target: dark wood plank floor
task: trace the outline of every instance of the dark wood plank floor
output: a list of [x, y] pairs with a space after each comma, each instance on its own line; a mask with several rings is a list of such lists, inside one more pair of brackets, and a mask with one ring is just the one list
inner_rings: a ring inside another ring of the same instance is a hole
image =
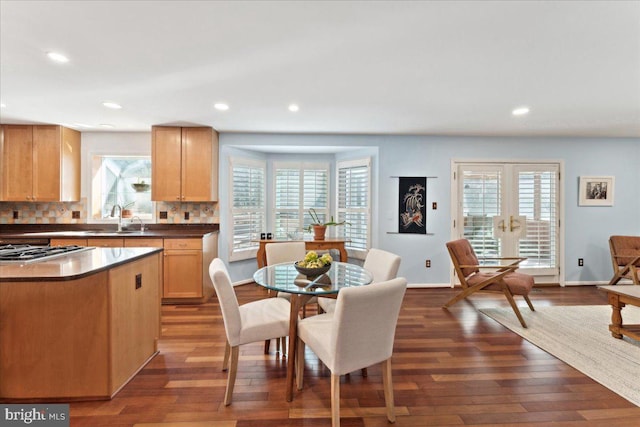
[[[408, 289], [400, 316], [393, 359], [393, 373], [397, 419], [396, 426], [500, 425], [537, 426], [640, 426], [640, 409], [574, 369], [546, 353], [478, 312], [477, 308], [508, 305], [500, 295], [480, 295], [459, 303], [448, 311], [440, 308], [456, 291], [449, 289]], [[330, 390], [329, 371], [323, 368], [312, 353], [306, 354], [305, 388], [288, 404], [284, 397], [286, 359], [263, 354], [263, 345], [259, 343], [242, 346], [233, 404], [227, 408], [222, 404], [227, 375], [221, 369], [224, 346], [224, 327], [215, 296], [209, 303], [195, 306], [163, 306], [160, 352], [112, 401], [71, 403], [71, 426], [124, 426], [241, 427], [330, 426]], [[343, 377], [341, 388], [343, 427], [388, 427], [385, 415], [380, 369], [373, 366], [365, 379], [359, 372]], [[604, 294], [593, 287], [535, 288], [532, 297], [533, 306], [607, 304]], [[266, 297], [265, 290], [252, 284], [236, 287], [240, 303]]]

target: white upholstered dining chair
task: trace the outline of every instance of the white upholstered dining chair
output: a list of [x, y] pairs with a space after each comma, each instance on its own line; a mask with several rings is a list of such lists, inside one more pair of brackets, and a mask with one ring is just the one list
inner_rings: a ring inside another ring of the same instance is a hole
[[[290, 242], [269, 243], [265, 245], [266, 263], [267, 265], [271, 265], [302, 260], [306, 254], [305, 242], [290, 241]], [[280, 351], [281, 354], [285, 354], [286, 337], [281, 337], [276, 340], [276, 351]], [[284, 292], [278, 292], [277, 297], [290, 300], [291, 294]], [[270, 340], [265, 342], [265, 353], [268, 353]], [[308, 302], [318, 302], [314, 297], [312, 301]], [[303, 311], [306, 315], [306, 310]]]
[[338, 427], [340, 423], [340, 376], [355, 370], [382, 363], [382, 376], [388, 421], [395, 422], [391, 361], [396, 325], [407, 283], [403, 277], [359, 287], [340, 289], [334, 311], [302, 319], [298, 323], [298, 332], [296, 376], [298, 390], [302, 390], [303, 384], [305, 343], [331, 371], [331, 410], [333, 427]]
[[[390, 252], [379, 249], [373, 248], [368, 251], [368, 252], [363, 265], [363, 268], [373, 274], [373, 283], [387, 281], [396, 278], [401, 261], [401, 257]], [[332, 298], [322, 298], [318, 298], [318, 305], [326, 312], [332, 312], [335, 308], [336, 300]]]
[[229, 370], [224, 401], [225, 405], [231, 404], [238, 363], [240, 345], [285, 336], [289, 333], [290, 303], [284, 298], [268, 298], [239, 305], [224, 262], [217, 257], [210, 264], [209, 271], [219, 303], [221, 308], [227, 339], [223, 364], [223, 370]]
[[266, 264], [269, 265], [277, 264], [287, 262], [292, 262], [304, 259], [306, 254], [305, 243], [301, 242], [291, 241], [292, 242], [269, 243], [265, 245], [266, 260]]

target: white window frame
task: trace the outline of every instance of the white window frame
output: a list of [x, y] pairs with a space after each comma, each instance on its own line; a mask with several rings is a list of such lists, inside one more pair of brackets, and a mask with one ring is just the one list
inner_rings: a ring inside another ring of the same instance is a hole
[[[90, 185], [87, 197], [87, 223], [99, 224], [110, 223], [118, 223], [118, 217], [102, 217], [98, 218], [94, 217], [96, 209], [101, 209], [101, 202], [94, 200], [94, 196], [101, 195], [101, 180], [96, 178], [97, 169], [96, 171], [97, 162], [102, 162], [102, 158], [147, 158], [151, 161], [151, 155], [147, 153], [118, 153], [97, 151], [88, 153], [88, 168], [87, 173]], [[151, 214], [136, 214], [136, 216], [146, 223], [156, 223], [156, 202], [151, 199], [152, 209]], [[150, 175], [145, 182], [152, 185]], [[124, 221], [130, 221], [130, 218], [125, 218]], [[122, 200], [118, 202], [122, 205]], [[149, 195], [151, 191], [149, 188]]]
[[[314, 207], [320, 218], [324, 217], [328, 222], [331, 215], [331, 201], [330, 164], [326, 162], [273, 162], [272, 167], [272, 197], [273, 203], [272, 210], [273, 214], [270, 222], [271, 228], [275, 232], [276, 228], [277, 212], [280, 211], [284, 212], [289, 211], [293, 212], [297, 211], [299, 220], [298, 231], [302, 233], [304, 231], [305, 217], [309, 223], [309, 215], [308, 210], [304, 205], [304, 172], [307, 170], [326, 170], [327, 180], [327, 185], [326, 192], [327, 196], [325, 208]], [[298, 199], [302, 201], [296, 209], [277, 208], [276, 204], [277, 196], [277, 171], [283, 169], [299, 171], [299, 195]], [[274, 236], [283, 239], [287, 236]]]
[[[267, 176], [267, 162], [263, 160], [257, 160], [253, 159], [233, 157], [229, 159], [229, 192], [230, 196], [229, 201], [229, 228], [230, 232], [229, 237], [229, 261], [237, 261], [255, 258], [259, 246], [259, 242], [254, 242], [248, 247], [237, 249], [234, 246], [234, 214], [244, 210], [241, 208], [234, 208], [234, 167], [241, 166], [263, 170], [263, 182], [262, 193], [263, 205], [261, 209], [251, 209], [262, 214], [262, 223], [256, 227], [260, 230], [266, 230], [267, 218], [266, 220], [267, 208], [266, 194]], [[258, 240], [260, 235], [256, 235], [251, 240]]]
[[[341, 161], [336, 161], [336, 180], [335, 189], [337, 221], [341, 221], [342, 213], [365, 213], [367, 228], [365, 233], [366, 239], [365, 249], [352, 247], [348, 241], [344, 244], [349, 256], [357, 259], [364, 260], [371, 246], [372, 226], [372, 217], [371, 213], [372, 203], [371, 194], [372, 182], [371, 157]], [[340, 171], [343, 169], [355, 168], [366, 167], [368, 172], [367, 201], [367, 206], [363, 208], [341, 208], [339, 203], [341, 191], [340, 184]], [[339, 232], [340, 237], [347, 237], [348, 228], [352, 226], [349, 225], [339, 226], [340, 230]]]

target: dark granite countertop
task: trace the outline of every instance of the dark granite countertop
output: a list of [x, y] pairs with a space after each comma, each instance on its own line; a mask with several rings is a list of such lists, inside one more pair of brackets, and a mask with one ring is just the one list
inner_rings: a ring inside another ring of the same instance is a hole
[[66, 281], [76, 279], [97, 273], [162, 251], [160, 248], [93, 248], [89, 250], [80, 251], [46, 260], [23, 263], [0, 263], [0, 282]]
[[178, 238], [201, 237], [210, 233], [219, 232], [219, 224], [178, 224], [174, 225], [160, 224], [145, 224], [145, 232], [139, 232], [139, 224], [121, 232], [117, 232], [117, 226], [110, 224], [39, 224], [37, 225], [3, 225], [0, 231], [0, 241], [15, 239], [24, 239], [77, 238], [112, 238], [116, 237], [127, 238]]

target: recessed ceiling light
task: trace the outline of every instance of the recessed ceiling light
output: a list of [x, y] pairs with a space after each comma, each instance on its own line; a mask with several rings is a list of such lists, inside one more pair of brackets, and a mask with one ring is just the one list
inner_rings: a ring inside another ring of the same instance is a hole
[[227, 104], [223, 103], [216, 103], [215, 105], [214, 103], [214, 108], [221, 111], [226, 111], [230, 108], [229, 107]]
[[120, 109], [123, 107], [119, 104], [111, 101], [106, 101], [101, 104], [104, 106], [111, 109]]
[[115, 128], [115, 125], [111, 124], [101, 124], [98, 126], [105, 128]]
[[512, 111], [512, 115], [517, 116], [525, 115], [529, 113], [530, 111], [531, 110], [527, 107], [518, 107]]
[[288, 107], [289, 111], [294, 112], [300, 111], [299, 110], [299, 106], [296, 104], [290, 104]]
[[69, 62], [69, 60], [65, 55], [55, 52], [47, 52], [47, 56], [52, 60], [56, 62], [64, 63]]
[[74, 123], [74, 127], [87, 128], [93, 128], [93, 126], [91, 125], [80, 123]]

